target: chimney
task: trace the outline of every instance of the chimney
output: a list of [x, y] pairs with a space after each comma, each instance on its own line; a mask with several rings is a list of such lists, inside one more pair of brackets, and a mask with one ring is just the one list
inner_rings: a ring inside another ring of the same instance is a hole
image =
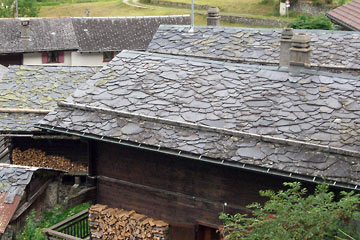
[[290, 66], [310, 67], [310, 59], [311, 49], [310, 45], [311, 39], [309, 35], [303, 34], [295, 34], [292, 39], [292, 42], [290, 50]]
[[220, 12], [219, 8], [215, 7], [211, 7], [208, 9], [207, 18], [207, 25], [210, 26], [220, 26]]
[[292, 40], [291, 40], [294, 34], [294, 32], [292, 28], [284, 28], [282, 32], [280, 44], [280, 66], [283, 67], [289, 67], [290, 65], [290, 51]]
[[26, 39], [30, 39], [30, 19], [24, 19], [26, 18], [22, 19], [21, 20], [21, 27], [20, 25], [21, 38]]

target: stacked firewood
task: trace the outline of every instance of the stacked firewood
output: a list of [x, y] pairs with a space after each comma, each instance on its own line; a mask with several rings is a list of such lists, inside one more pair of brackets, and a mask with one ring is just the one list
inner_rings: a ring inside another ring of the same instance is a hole
[[109, 208], [105, 205], [96, 204], [92, 206], [89, 211], [89, 225], [92, 239], [115, 240], [163, 240], [167, 240], [168, 238], [169, 225], [163, 221], [155, 220], [144, 215], [139, 214], [134, 211], [130, 211], [114, 208]]
[[44, 151], [37, 149], [32, 148], [22, 151], [17, 148], [12, 151], [12, 158], [13, 164], [19, 165], [30, 166], [49, 168], [57, 169], [72, 172], [76, 172], [87, 171], [87, 167], [83, 165], [78, 163], [72, 162], [68, 159], [61, 156], [47, 155]]

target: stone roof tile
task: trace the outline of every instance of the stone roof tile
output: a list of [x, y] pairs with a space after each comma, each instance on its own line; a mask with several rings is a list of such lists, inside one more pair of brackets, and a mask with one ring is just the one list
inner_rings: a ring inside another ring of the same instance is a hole
[[[272, 64], [278, 64], [280, 56], [280, 42], [282, 29], [265, 29], [222, 27], [196, 27], [194, 33], [189, 33], [189, 27], [181, 26], [160, 26], [149, 46], [148, 51], [152, 52], [190, 56], [205, 57], [215, 59], [240, 61], [241, 62], [254, 62]], [[313, 30], [295, 30], [295, 33], [308, 33], [311, 37], [311, 62], [312, 66], [326, 67], [331, 68], [351, 68], [360, 69], [360, 32], [335, 31]]]
[[[360, 154], [358, 122], [352, 121], [360, 116], [360, 111], [355, 93], [359, 91], [358, 78], [351, 76], [308, 70], [291, 71], [281, 68], [218, 62], [208, 60], [138, 52], [125, 51], [116, 57], [104, 68], [78, 89], [88, 94], [74, 94], [65, 101], [72, 106], [63, 106], [43, 119], [40, 126], [47, 126], [87, 133], [140, 143], [164, 147], [242, 163], [247, 163], [314, 176], [323, 176], [333, 180], [356, 184], [360, 183], [359, 167], [360, 163], [356, 156]], [[344, 171], [334, 172], [331, 167], [332, 156], [336, 156], [337, 161], [344, 161]], [[321, 163], [309, 161], [304, 153], [321, 155]], [[146, 116], [146, 119], [136, 119], [137, 114]], [[344, 85], [333, 85], [341, 79]], [[183, 138], [184, 134], [192, 139]], [[320, 78], [329, 79], [321, 82]], [[182, 78], [184, 72], [188, 77]], [[124, 95], [123, 89], [127, 90]]]

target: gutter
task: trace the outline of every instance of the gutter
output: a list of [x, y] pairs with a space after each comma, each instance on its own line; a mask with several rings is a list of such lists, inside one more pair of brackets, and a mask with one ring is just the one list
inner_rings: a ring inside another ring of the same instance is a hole
[[288, 179], [297, 180], [310, 183], [317, 184], [325, 183], [330, 186], [343, 189], [351, 190], [360, 191], [360, 185], [351, 184], [329, 180], [324, 179], [319, 176], [309, 176], [301, 174], [287, 172], [270, 168], [262, 167], [255, 165], [232, 161], [216, 159], [204, 156], [199, 154], [195, 154], [187, 152], [175, 150], [159, 146], [155, 146], [139, 143], [117, 139], [111, 137], [103, 136], [82, 132], [50, 126], [38, 124], [36, 124], [35, 127], [45, 130], [54, 132], [82, 137], [87, 139], [116, 144], [120, 145], [153, 152], [161, 153], [172, 156], [178, 157], [182, 157], [198, 161], [200, 161], [218, 165], [232, 167], [248, 171], [271, 175]]

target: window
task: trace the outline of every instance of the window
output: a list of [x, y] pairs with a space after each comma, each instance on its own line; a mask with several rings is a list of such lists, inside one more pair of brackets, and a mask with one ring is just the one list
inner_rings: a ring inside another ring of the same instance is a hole
[[43, 52], [42, 55], [42, 62], [43, 64], [50, 63], [64, 63], [64, 52], [62, 51], [50, 51], [48, 52]]
[[103, 55], [103, 62], [107, 62], [111, 61], [114, 57], [114, 52], [104, 52]]

